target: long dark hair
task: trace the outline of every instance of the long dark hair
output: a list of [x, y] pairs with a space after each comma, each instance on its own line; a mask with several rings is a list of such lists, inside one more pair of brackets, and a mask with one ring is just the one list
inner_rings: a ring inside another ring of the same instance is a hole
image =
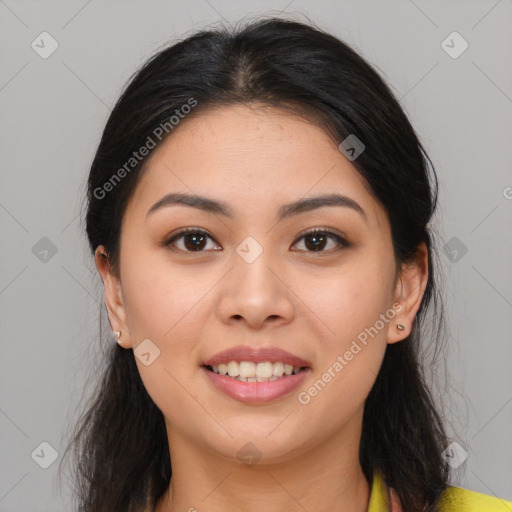
[[[353, 133], [366, 147], [352, 163], [389, 216], [396, 265], [412, 262], [422, 241], [428, 248], [428, 283], [410, 335], [402, 341], [387, 346], [383, 364], [366, 401], [359, 455], [364, 474], [371, 484], [375, 469], [380, 471], [388, 485], [394, 488], [406, 512], [435, 511], [442, 491], [448, 486], [449, 472], [440, 454], [447, 445], [444, 428], [425, 378], [420, 338], [427, 310], [435, 309], [426, 326], [433, 330], [429, 346], [439, 348], [443, 335], [443, 309], [434, 271], [434, 232], [429, 224], [436, 207], [438, 183], [433, 165], [393, 93], [373, 68], [347, 44], [311, 24], [269, 16], [234, 27], [203, 30], [157, 52], [131, 78], [108, 119], [88, 177], [86, 230], [91, 251], [103, 244], [108, 252], [112, 271], [118, 276], [120, 228], [124, 211], [145, 168], [145, 159], [136, 162], [130, 159], [142, 146], [157, 145], [195, 115], [214, 106], [256, 102], [289, 110], [321, 125], [338, 144]], [[116, 346], [108, 329], [105, 370], [78, 422], [65, 455], [73, 448], [76, 466], [76, 494], [79, 512], [141, 512], [145, 506], [154, 507], [169, 485], [172, 471], [163, 416], [143, 387], [132, 352]]]

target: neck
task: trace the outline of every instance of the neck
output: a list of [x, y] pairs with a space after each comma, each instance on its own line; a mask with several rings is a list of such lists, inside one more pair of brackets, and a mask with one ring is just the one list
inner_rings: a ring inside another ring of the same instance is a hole
[[169, 488], [158, 502], [156, 512], [199, 511], [219, 512], [246, 511], [286, 512], [290, 510], [314, 510], [318, 512], [334, 512], [350, 510], [356, 512], [366, 512], [370, 495], [370, 486], [365, 477], [359, 462], [360, 418], [358, 418], [359, 428], [348, 428], [323, 442], [284, 457], [271, 459], [263, 457], [252, 465], [246, 465], [241, 460], [228, 458], [204, 449], [167, 425], [172, 467], [172, 476]]

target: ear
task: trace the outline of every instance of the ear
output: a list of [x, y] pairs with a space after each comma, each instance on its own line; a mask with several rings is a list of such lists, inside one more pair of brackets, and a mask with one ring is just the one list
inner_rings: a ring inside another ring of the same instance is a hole
[[112, 331], [121, 331], [120, 342], [123, 348], [131, 348], [132, 344], [128, 327], [126, 321], [126, 316], [123, 296], [120, 278], [115, 276], [112, 272], [105, 247], [102, 245], [95, 250], [95, 263], [103, 281], [105, 298], [105, 302]]
[[[395, 301], [401, 305], [401, 309], [397, 311], [388, 333], [387, 343], [395, 343], [405, 338], [410, 334], [415, 316], [420, 306], [426, 287], [428, 279], [428, 252], [425, 242], [418, 245], [416, 256], [414, 261], [407, 264], [403, 264], [397, 280], [395, 292]], [[401, 323], [406, 329], [400, 331], [396, 326]]]

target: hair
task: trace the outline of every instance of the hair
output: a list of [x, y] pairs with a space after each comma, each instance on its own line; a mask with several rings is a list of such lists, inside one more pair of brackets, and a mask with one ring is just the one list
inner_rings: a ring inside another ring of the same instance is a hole
[[[371, 484], [374, 472], [379, 470], [387, 484], [395, 489], [405, 512], [436, 511], [442, 494], [448, 485], [449, 471], [440, 454], [448, 444], [443, 424], [425, 377], [421, 344], [426, 313], [434, 309], [428, 327], [435, 326], [429, 347], [436, 353], [442, 341], [443, 307], [434, 270], [434, 233], [429, 224], [436, 208], [438, 185], [434, 167], [397, 99], [377, 72], [345, 42], [313, 25], [277, 17], [264, 17], [229, 29], [225, 26], [201, 30], [178, 42], [160, 49], [133, 74], [109, 116], [91, 167], [87, 184], [86, 232], [92, 254], [100, 244], [106, 248], [112, 273], [119, 276], [120, 227], [125, 210], [149, 159], [133, 162], [133, 153], [152, 141], [157, 148], [180, 126], [207, 110], [235, 104], [257, 104], [285, 110], [319, 125], [338, 145], [351, 134], [364, 143], [365, 149], [352, 163], [374, 198], [383, 206], [389, 218], [396, 266], [413, 263], [423, 241], [428, 249], [428, 281], [410, 335], [400, 342], [388, 344], [379, 374], [365, 402], [359, 458], [365, 476]], [[75, 491], [79, 512], [115, 511], [140, 512], [147, 506], [152, 509], [170, 484], [172, 469], [163, 415], [149, 396], [141, 380], [132, 351], [122, 349], [109, 339], [106, 367], [75, 428], [68, 450], [73, 449], [75, 460]], [[179, 124], [170, 121], [179, 114]]]

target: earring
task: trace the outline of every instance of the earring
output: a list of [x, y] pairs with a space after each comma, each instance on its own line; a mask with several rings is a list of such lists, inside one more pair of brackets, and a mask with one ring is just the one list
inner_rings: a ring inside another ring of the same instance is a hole
[[396, 326], [398, 330], [404, 330], [405, 328], [406, 327], [402, 324], [397, 324]]
[[116, 331], [114, 332], [113, 333], [114, 337], [119, 346], [123, 347], [120, 339], [121, 331]]

